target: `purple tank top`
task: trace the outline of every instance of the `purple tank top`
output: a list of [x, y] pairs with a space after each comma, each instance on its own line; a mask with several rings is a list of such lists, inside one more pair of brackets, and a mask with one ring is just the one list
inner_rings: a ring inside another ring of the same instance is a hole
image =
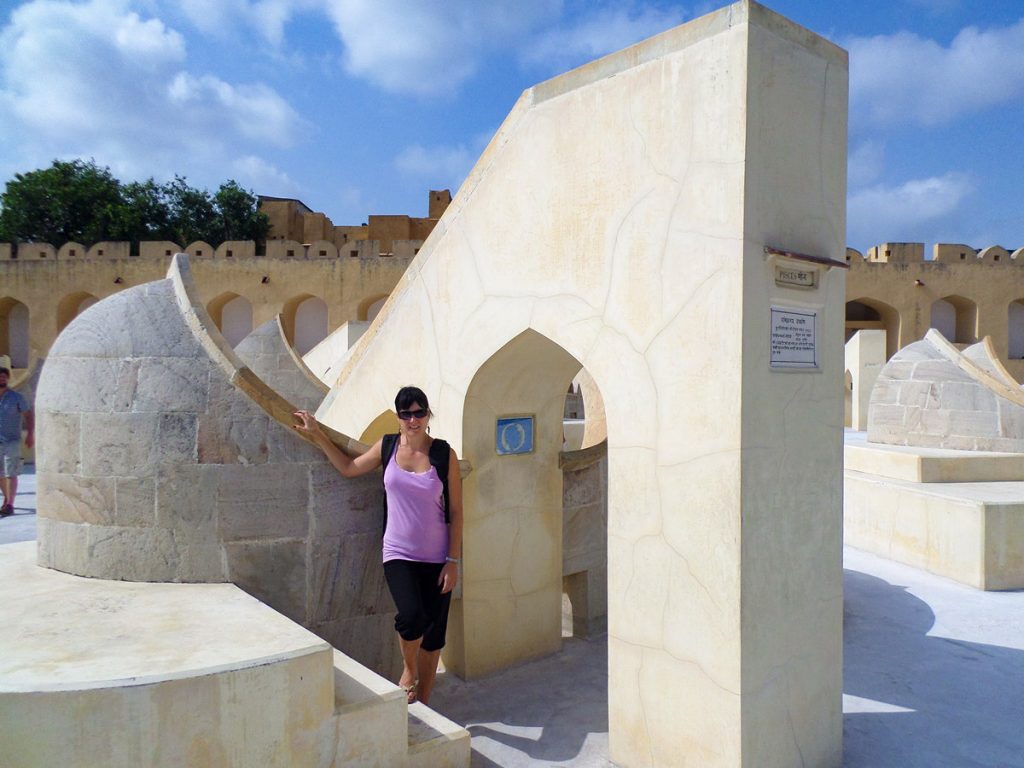
[[443, 497], [443, 486], [435, 468], [431, 465], [426, 472], [419, 474], [402, 469], [392, 455], [388, 461], [384, 473], [384, 484], [387, 497], [387, 526], [383, 541], [383, 562], [398, 559], [434, 563], [444, 562], [448, 552], [448, 527], [444, 520]]

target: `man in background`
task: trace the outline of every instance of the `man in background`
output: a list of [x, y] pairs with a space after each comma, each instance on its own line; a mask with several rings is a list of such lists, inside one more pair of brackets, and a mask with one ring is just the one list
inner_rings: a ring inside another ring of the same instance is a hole
[[19, 393], [7, 387], [11, 371], [5, 367], [0, 367], [0, 488], [3, 494], [3, 504], [0, 508], [0, 517], [6, 517], [14, 514], [14, 502], [17, 490], [18, 478], [22, 466], [21, 453], [22, 428], [26, 431], [25, 443], [30, 449], [34, 443], [34, 416], [26, 399]]

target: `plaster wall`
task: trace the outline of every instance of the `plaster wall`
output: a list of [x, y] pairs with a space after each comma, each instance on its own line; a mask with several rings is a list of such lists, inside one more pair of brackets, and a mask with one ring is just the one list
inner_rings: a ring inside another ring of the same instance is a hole
[[[510, 406], [537, 414], [538, 436], [559, 432], [543, 421], [560, 418], [563, 382], [495, 381], [490, 414], [478, 406], [477, 377], [503, 348], [531, 333], [587, 368], [603, 394], [608, 438], [609, 723], [612, 760], [625, 765], [784, 766], [841, 764], [841, 587], [840, 538], [843, 279], [822, 266], [816, 290], [777, 289], [765, 245], [843, 260], [847, 62], [843, 52], [753, 3], [741, 2], [524, 92], [378, 318], [354, 349], [318, 417], [353, 434], [387, 407], [397, 388], [412, 381], [429, 393], [437, 415], [433, 425], [483, 475], [514, 464], [494, 458], [494, 414]], [[520, 636], [508, 621], [509, 578], [495, 576], [496, 562], [546, 574], [559, 540], [526, 549], [502, 536], [479, 536], [512, 490], [539, 510], [531, 536], [559, 535], [542, 521], [551, 481], [538, 462], [513, 483], [473, 481], [478, 489], [467, 503], [463, 599], [456, 604], [449, 651], [469, 672], [545, 648], [546, 619], [535, 645], [508, 649], [502, 639]], [[782, 373], [768, 368], [768, 308], [777, 302], [818, 312], [822, 358], [817, 372]], [[473, 622], [469, 596], [485, 597], [495, 583], [492, 626]], [[500, 642], [475, 658], [473, 639], [480, 631]]]

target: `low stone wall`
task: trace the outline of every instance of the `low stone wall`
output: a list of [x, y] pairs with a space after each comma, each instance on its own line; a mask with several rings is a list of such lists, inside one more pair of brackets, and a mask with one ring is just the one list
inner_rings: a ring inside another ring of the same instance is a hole
[[[187, 258], [177, 256], [166, 279], [122, 291], [85, 310], [58, 338], [41, 376], [36, 401], [40, 421], [38, 453], [39, 564], [82, 576], [139, 581], [233, 582], [366, 665], [389, 677], [397, 670], [391, 603], [380, 568], [381, 492], [379, 476], [344, 481], [315, 448], [290, 429], [291, 405], [246, 369], [212, 325], [192, 287]], [[332, 437], [348, 451], [360, 450], [355, 442], [333, 432]]]

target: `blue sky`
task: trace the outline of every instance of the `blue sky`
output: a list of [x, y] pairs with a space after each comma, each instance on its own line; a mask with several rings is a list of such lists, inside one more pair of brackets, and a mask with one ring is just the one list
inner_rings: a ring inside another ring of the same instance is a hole
[[[123, 179], [185, 175], [192, 184], [211, 188], [230, 177], [261, 194], [296, 197], [340, 224], [359, 224], [371, 213], [426, 214], [428, 188], [456, 188], [524, 88], [715, 8], [725, 3], [555, 0], [40, 0], [0, 0], [0, 179], [47, 165], [55, 158], [91, 157]], [[1012, 249], [1024, 245], [1024, 7], [1020, 0], [776, 0], [768, 6], [843, 46], [851, 53], [851, 77], [848, 244], [862, 250], [881, 241], [965, 242], [979, 248], [996, 243]]]

